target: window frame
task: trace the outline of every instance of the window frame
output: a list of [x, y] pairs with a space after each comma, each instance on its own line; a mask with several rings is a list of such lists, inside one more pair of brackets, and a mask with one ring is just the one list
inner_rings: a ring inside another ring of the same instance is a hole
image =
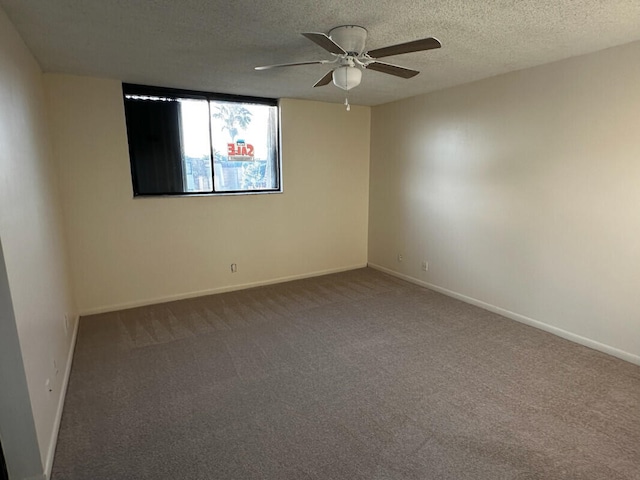
[[131, 148], [125, 108], [125, 127], [127, 139], [133, 198], [185, 197], [227, 196], [277, 194], [283, 193], [282, 156], [281, 139], [281, 117], [280, 100], [266, 97], [249, 96], [164, 87], [137, 84], [122, 82], [122, 88], [123, 108], [125, 104], [127, 95], [134, 95], [154, 97], [173, 97], [212, 101], [217, 101], [263, 105], [276, 107], [276, 116], [277, 120], [275, 136], [275, 163], [276, 173], [275, 177], [277, 184], [276, 188], [247, 190], [221, 191], [215, 191], [215, 160], [211, 128], [211, 122], [209, 126], [209, 139], [212, 181], [212, 192], [177, 192], [155, 193], [140, 193], [136, 191], [137, 180], [131, 153]]

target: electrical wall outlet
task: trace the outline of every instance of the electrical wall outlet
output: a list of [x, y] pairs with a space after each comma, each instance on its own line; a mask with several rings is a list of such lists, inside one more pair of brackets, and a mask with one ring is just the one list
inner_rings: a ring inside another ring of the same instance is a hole
[[426, 272], [427, 270], [428, 272], [428, 266], [429, 266], [427, 261], [426, 260], [422, 262], [422, 270]]
[[403, 260], [403, 254], [399, 253], [398, 252], [397, 258], [398, 262], [402, 262]]
[[231, 266], [231, 271], [232, 273], [236, 273], [237, 271], [237, 265], [234, 263], [232, 263]]

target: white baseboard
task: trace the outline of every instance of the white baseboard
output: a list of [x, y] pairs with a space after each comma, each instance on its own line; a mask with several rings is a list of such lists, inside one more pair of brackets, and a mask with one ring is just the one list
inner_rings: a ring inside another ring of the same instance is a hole
[[51, 477], [51, 474], [60, 426], [67, 389], [70, 376], [74, 352], [77, 338], [79, 323], [79, 316], [76, 315], [73, 329], [65, 370], [60, 389], [60, 396], [55, 418], [45, 465], [45, 472], [42, 478], [45, 480]]
[[139, 301], [129, 302], [87, 309], [80, 312], [80, 316], [112, 312], [126, 309], [156, 304], [221, 293], [286, 282], [290, 281], [336, 273], [368, 267], [366, 263], [349, 266], [311, 272], [242, 284], [237, 284], [198, 291], [152, 298]]
[[562, 329], [554, 326], [496, 306], [415, 278], [392, 270], [376, 264], [370, 263], [367, 265], [372, 268], [402, 279], [412, 283], [432, 290], [503, 316], [516, 321], [545, 331], [574, 342], [616, 357], [634, 364], [640, 365], [640, 356], [619, 349]]

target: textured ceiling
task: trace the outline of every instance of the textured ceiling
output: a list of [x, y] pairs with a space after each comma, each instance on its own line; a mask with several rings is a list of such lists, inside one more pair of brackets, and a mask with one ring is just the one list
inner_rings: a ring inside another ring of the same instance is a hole
[[314, 65], [255, 72], [253, 66], [330, 58], [330, 54], [300, 35], [301, 32], [327, 32], [333, 27], [345, 24], [361, 25], [369, 30], [368, 50], [430, 36], [438, 38], [443, 43], [443, 49], [389, 57], [384, 61], [420, 70], [422, 74], [407, 80], [365, 70], [361, 85], [349, 94], [353, 104], [374, 105], [602, 49], [640, 39], [640, 0], [397, 0], [385, 2], [358, 0], [265, 0], [261, 1], [179, 0], [0, 0], [2, 6], [45, 71], [114, 78], [129, 82], [259, 96], [301, 98], [333, 102], [344, 101], [343, 92], [332, 85], [316, 88], [311, 86], [328, 71], [327, 66]]

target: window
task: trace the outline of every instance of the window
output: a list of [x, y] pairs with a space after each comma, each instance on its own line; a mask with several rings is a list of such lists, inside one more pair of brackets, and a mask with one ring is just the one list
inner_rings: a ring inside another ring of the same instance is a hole
[[245, 97], [127, 84], [123, 84], [124, 102], [134, 195], [182, 195], [280, 192], [281, 188], [279, 142], [279, 116], [277, 100], [252, 97]]

